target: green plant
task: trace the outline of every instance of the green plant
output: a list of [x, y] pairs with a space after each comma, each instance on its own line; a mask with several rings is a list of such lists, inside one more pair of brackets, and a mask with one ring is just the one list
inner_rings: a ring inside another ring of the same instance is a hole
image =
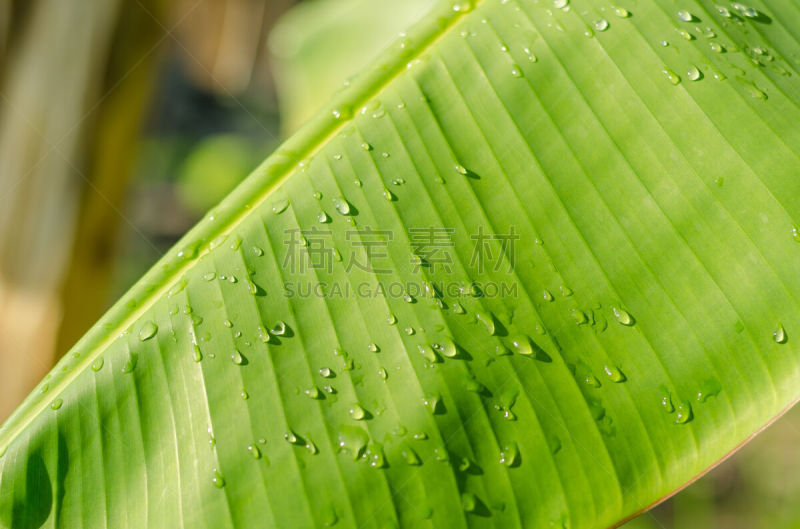
[[[427, 15], [206, 217], [79, 342], [0, 430], [0, 524], [11, 526], [377, 527], [398, 526], [605, 527], [619, 523], [679, 488], [744, 442], [796, 400], [800, 237], [800, 214], [797, 7], [780, 1], [721, 7], [705, 1], [633, 1], [613, 6], [601, 1], [486, 0], [442, 5]], [[325, 296], [302, 290], [319, 282], [329, 286]]]

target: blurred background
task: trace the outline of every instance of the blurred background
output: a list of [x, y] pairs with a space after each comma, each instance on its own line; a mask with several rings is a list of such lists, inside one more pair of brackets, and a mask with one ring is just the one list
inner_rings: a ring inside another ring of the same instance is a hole
[[[173, 243], [280, 143], [399, 33], [426, 12], [434, 0], [0, 0], [0, 421], [4, 420], [59, 358]], [[795, 409], [723, 464], [666, 503], [625, 525], [626, 529], [674, 528], [779, 529], [800, 528], [800, 409]]]

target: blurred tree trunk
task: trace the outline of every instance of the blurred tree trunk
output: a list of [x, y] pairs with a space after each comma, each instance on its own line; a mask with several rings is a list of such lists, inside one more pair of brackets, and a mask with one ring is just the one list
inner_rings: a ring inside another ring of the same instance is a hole
[[[130, 50], [121, 55], [115, 51], [116, 28], [124, 29], [129, 21], [123, 18], [131, 8], [121, 0], [30, 0], [14, 4], [8, 24], [12, 43], [1, 65], [4, 73], [0, 90], [0, 418], [6, 417], [52, 365], [57, 334], [64, 310], [60, 297], [66, 269], [71, 256], [81, 197], [97, 193], [112, 212], [117, 206], [130, 158], [130, 151], [149, 85], [140, 79], [141, 56]], [[145, 31], [136, 37], [139, 51], [156, 43], [155, 33]], [[125, 83], [115, 86], [131, 67], [130, 78], [139, 79], [132, 87]], [[87, 153], [102, 146], [100, 159], [87, 160]], [[7, 15], [10, 9], [8, 0], [0, 0]], [[17, 13], [17, 5], [24, 4], [24, 16]], [[124, 117], [115, 115], [120, 106], [124, 108]], [[118, 94], [124, 93], [127, 100], [123, 106]], [[104, 181], [101, 175], [114, 174]]]

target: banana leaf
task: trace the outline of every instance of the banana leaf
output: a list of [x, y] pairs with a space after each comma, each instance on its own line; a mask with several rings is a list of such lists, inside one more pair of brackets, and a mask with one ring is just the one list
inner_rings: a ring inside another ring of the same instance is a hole
[[601, 0], [461, 0], [436, 7], [367, 68], [204, 219], [81, 339], [0, 429], [0, 525], [11, 527], [610, 527], [621, 523], [689, 483], [770, 423], [798, 399], [800, 310], [800, 108], [800, 7], [780, 0], [718, 5], [704, 0], [628, 0], [613, 5]]

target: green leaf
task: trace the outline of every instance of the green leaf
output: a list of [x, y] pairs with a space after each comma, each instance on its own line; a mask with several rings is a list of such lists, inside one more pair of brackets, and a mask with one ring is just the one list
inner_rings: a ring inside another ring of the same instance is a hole
[[614, 7], [601, 1], [485, 0], [440, 6], [395, 44], [204, 219], [79, 342], [0, 430], [0, 524], [16, 527], [310, 527], [613, 526], [686, 484], [765, 426], [797, 399], [800, 278], [800, 148], [799, 7], [778, 0], [719, 8], [707, 1], [635, 1]]

